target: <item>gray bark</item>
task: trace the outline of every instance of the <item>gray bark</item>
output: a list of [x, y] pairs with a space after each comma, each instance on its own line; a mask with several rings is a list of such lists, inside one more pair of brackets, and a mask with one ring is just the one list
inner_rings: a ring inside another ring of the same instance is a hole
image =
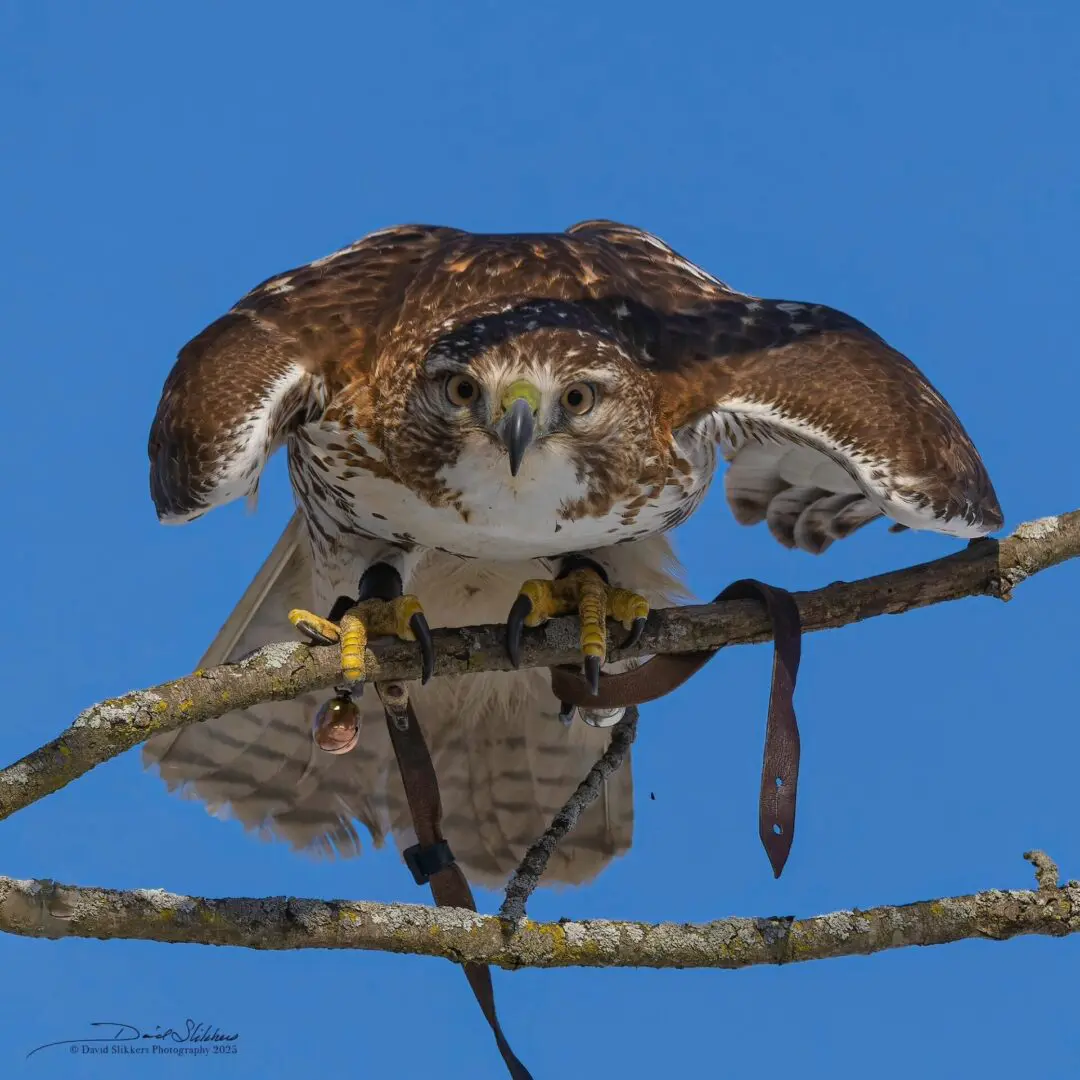
[[731, 969], [868, 954], [901, 947], [940, 944], [974, 938], [999, 941], [1025, 934], [1063, 936], [1080, 931], [1080, 882], [1056, 885], [1056, 867], [1041, 853], [1028, 853], [1028, 859], [1038, 859], [1039, 890], [997, 890], [865, 910], [848, 910], [804, 919], [728, 918], [702, 924], [620, 922], [599, 920], [539, 923], [524, 919], [511, 928], [501, 918], [459, 909], [353, 901], [328, 901], [287, 897], [210, 899], [177, 895], [153, 888], [125, 891], [0, 878], [0, 930], [32, 937], [116, 938], [236, 946], [259, 949], [342, 948], [416, 954], [505, 967], [622, 967]]

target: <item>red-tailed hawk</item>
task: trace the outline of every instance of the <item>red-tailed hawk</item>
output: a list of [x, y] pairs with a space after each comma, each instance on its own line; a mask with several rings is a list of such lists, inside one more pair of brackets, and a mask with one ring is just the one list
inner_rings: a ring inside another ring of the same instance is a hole
[[[510, 618], [510, 648], [522, 626], [568, 610], [580, 610], [585, 671], [594, 680], [605, 656], [605, 612], [636, 634], [649, 607], [684, 597], [666, 533], [698, 508], [723, 454], [727, 500], [739, 523], [765, 523], [781, 544], [816, 554], [876, 518], [960, 537], [983, 536], [1003, 524], [998, 502], [980, 457], [951, 409], [914, 365], [856, 319], [820, 304], [767, 300], [736, 292], [643, 230], [592, 220], [559, 234], [483, 235], [429, 226], [394, 227], [264, 282], [183, 348], [164, 389], [149, 441], [152, 496], [163, 522], [185, 522], [256, 489], [261, 471], [278, 446], [286, 445], [298, 512], [202, 662], [230, 661], [299, 627], [334, 641], [344, 627], [343, 665], [350, 680], [362, 677], [362, 632], [398, 634], [429, 650], [428, 625], [461, 626]], [[563, 723], [545, 671], [521, 671], [436, 679], [412, 690], [442, 786], [445, 835], [472, 880], [499, 885], [583, 777], [608, 740], [596, 726], [618, 717], [584, 714], [591, 724]], [[144, 753], [168, 782], [299, 848], [355, 853], [358, 821], [379, 841], [392, 831], [403, 847], [414, 838], [378, 701], [370, 693], [359, 700], [373, 712], [352, 752], [334, 756], [312, 745], [310, 719], [328, 693], [246, 710], [149, 740]], [[631, 771], [624, 767], [560, 848], [548, 872], [553, 881], [584, 882], [631, 844]]]

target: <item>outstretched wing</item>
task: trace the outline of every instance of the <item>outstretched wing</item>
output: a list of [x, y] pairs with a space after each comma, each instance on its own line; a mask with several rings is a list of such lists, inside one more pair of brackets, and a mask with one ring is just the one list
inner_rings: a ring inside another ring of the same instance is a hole
[[455, 230], [426, 226], [401, 226], [371, 234], [349, 247], [263, 282], [180, 350], [178, 360], [167, 378], [149, 437], [150, 490], [161, 521], [182, 523], [239, 497], [255, 495], [262, 468], [295, 427], [318, 416], [343, 384], [369, 370], [379, 329], [394, 318], [401, 293], [424, 260], [449, 238], [459, 235]]
[[717, 441], [729, 463], [724, 486], [733, 514], [743, 525], [764, 521], [782, 544], [815, 553], [882, 514], [904, 527], [937, 531], [960, 537], [981, 537], [1003, 525], [1002, 513], [983, 462], [952, 408], [912, 362], [858, 320], [825, 305], [761, 299], [734, 291], [647, 233], [614, 223], [590, 222], [571, 229], [616, 249], [635, 280], [634, 294], [625, 301], [624, 324], [636, 341], [641, 362], [658, 380], [663, 414], [677, 440], [691, 453]]
[[816, 553], [882, 514], [901, 526], [970, 538], [986, 535], [1004, 524], [1000, 506], [983, 462], [952, 408], [913, 363], [856, 320], [825, 306], [780, 301], [724, 299], [690, 315], [674, 316], [669, 350], [657, 371], [676, 438], [688, 442], [717, 439], [729, 463], [724, 489], [737, 520], [748, 525], [764, 520], [781, 544]]

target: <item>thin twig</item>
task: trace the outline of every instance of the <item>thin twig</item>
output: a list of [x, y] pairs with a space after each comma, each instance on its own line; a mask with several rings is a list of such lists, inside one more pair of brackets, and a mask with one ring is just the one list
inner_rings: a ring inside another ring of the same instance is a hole
[[1080, 883], [1036, 890], [989, 891], [898, 906], [842, 911], [801, 920], [782, 918], [728, 918], [704, 924], [647, 923], [598, 920], [537, 923], [525, 918], [509, 934], [504, 920], [461, 909], [351, 901], [327, 901], [287, 897], [204, 899], [151, 890], [120, 891], [0, 877], [0, 930], [29, 937], [131, 939], [235, 946], [258, 949], [345, 948], [443, 957], [457, 962], [489, 963], [506, 968], [559, 967], [740, 968], [874, 953], [898, 947], [940, 944], [974, 938], [1001, 940], [1028, 934], [1063, 936], [1080, 931]]
[[[240, 663], [205, 670], [145, 691], [136, 691], [88, 708], [57, 738], [0, 772], [0, 819], [53, 792], [107, 760], [157, 734], [266, 701], [290, 699], [308, 691], [329, 687], [339, 681], [340, 652], [337, 646], [311, 647], [298, 642], [265, 646]], [[1032, 575], [1080, 554], [1080, 510], [1023, 524], [1007, 539], [979, 541], [946, 558], [850, 583], [838, 582], [819, 590], [795, 594], [804, 631], [822, 630], [972, 595], [987, 595], [1007, 599], [1015, 586]], [[676, 653], [771, 640], [769, 621], [759, 605], [749, 600], [653, 611], [638, 646], [631, 649], [614, 648], [609, 658], [614, 661], [645, 654]], [[435, 630], [438, 676], [509, 668], [503, 625]], [[577, 618], [563, 617], [526, 632], [521, 654], [524, 668], [574, 664], [579, 659]], [[412, 680], [421, 676], [415, 644], [385, 638], [366, 654], [368, 675], [377, 681]]]
[[1040, 891], [1051, 891], [1059, 888], [1059, 870], [1057, 864], [1044, 852], [1040, 850], [1032, 850], [1024, 853], [1024, 858], [1034, 866], [1036, 877]]
[[524, 919], [528, 899], [537, 886], [560, 841], [575, 827], [580, 816], [600, 795], [604, 782], [620, 768], [628, 754], [636, 736], [638, 713], [636, 706], [629, 706], [617, 724], [613, 727], [608, 747], [563, 807], [554, 817], [546, 832], [530, 846], [507, 884], [499, 916], [512, 924]]

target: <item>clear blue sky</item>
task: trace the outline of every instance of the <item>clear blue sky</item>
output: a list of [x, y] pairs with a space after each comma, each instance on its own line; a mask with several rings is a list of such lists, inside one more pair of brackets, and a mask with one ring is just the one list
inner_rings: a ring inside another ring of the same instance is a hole
[[[180, 346], [258, 281], [386, 225], [417, 220], [491, 231], [550, 230], [596, 215], [644, 225], [736, 287], [767, 296], [826, 302], [855, 314], [912, 357], [951, 400], [987, 461], [1009, 524], [1080, 506], [1076, 467], [1076, 281], [1080, 6], [1050, 2], [678, 4], [59, 3], [19, 0], [0, 5], [0, 196], [4, 269], [0, 300], [6, 385], [0, 399], [6, 617], [0, 621], [6, 685], [0, 756], [10, 761], [53, 736], [86, 704], [189, 671], [277, 536], [291, 506], [281, 459], [271, 469], [256, 516], [235, 505], [181, 530], [157, 525], [148, 494], [145, 440], [163, 380]], [[589, 888], [536, 898], [532, 914], [684, 920], [825, 911], [1032, 883], [1022, 851], [1042, 846], [1080, 877], [1074, 765], [1080, 754], [1075, 708], [1077, 563], [1028, 582], [1009, 605], [979, 598], [807, 638], [797, 702], [804, 742], [798, 837], [782, 881], [774, 881], [756, 835], [756, 800], [770, 652], [763, 647], [728, 650], [681, 693], [645, 711], [634, 762], [638, 798], [635, 848]], [[505, 1029], [535, 1076], [758, 1076], [764, 1063], [804, 1076], [1003, 1076], [1034, 1068], [1064, 1077], [1080, 1070], [1076, 993], [1080, 940], [1018, 939], [740, 972], [555, 971], [495, 974]], [[8, 994], [0, 1019], [0, 1073], [73, 1077], [90, 1066], [54, 1050], [22, 1063], [26, 1050], [105, 1018], [151, 1027], [193, 1016], [241, 1033], [238, 1059], [159, 1066], [157, 1074], [423, 1076], [422, 1031], [442, 1050], [444, 1077], [502, 1077], [502, 1064], [460, 973], [444, 961], [349, 953], [262, 953], [191, 946], [3, 939], [0, 954]], [[284, 894], [424, 901], [392, 849], [346, 863], [309, 863], [169, 795], [130, 752], [0, 826], [0, 873], [219, 896]], [[948, 538], [868, 528], [819, 559], [782, 550], [763, 530], [737, 527], [717, 491], [679, 536], [691, 583], [703, 598], [743, 575], [801, 589], [914, 563], [956, 549]]]

